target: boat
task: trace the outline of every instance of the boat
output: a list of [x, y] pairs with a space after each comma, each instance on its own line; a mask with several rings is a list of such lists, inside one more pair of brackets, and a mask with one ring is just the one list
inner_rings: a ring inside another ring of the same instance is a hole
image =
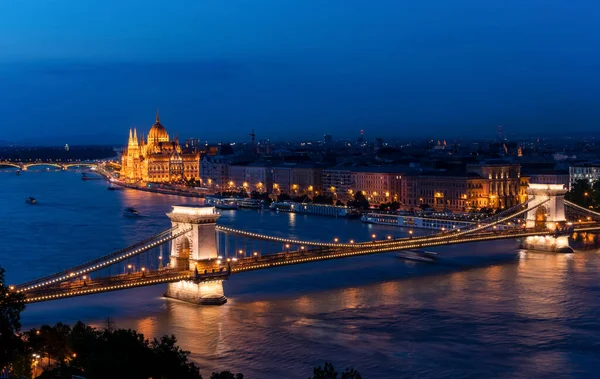
[[[372, 212], [361, 215], [361, 221], [367, 223], [410, 228], [425, 229], [447, 231], [471, 228], [475, 227], [479, 224], [480, 218], [474, 218], [471, 219], [467, 216], [435, 214], [423, 214], [415, 215], [401, 214], [379, 213]], [[504, 225], [498, 225], [497, 228], [502, 231], [511, 227]]]
[[123, 189], [122, 187], [110, 185], [111, 186], [107, 187], [107, 190], [112, 191], [124, 190]]
[[262, 201], [260, 200], [248, 198], [247, 199], [243, 199], [239, 201], [238, 202], [238, 206], [241, 208], [259, 209], [262, 208]]
[[296, 213], [305, 214], [326, 216], [339, 217], [348, 217], [352, 210], [350, 207], [343, 206], [339, 206], [328, 204], [315, 204], [304, 203], [300, 204], [294, 204], [291, 210]]
[[295, 203], [286, 201], [282, 202], [273, 202], [270, 207], [271, 210], [275, 210], [278, 212], [293, 212], [294, 210]]
[[428, 252], [430, 251], [411, 249], [413, 250], [406, 250], [397, 252], [396, 255], [399, 258], [407, 260], [417, 261], [431, 263], [437, 262], [439, 258], [435, 252]]
[[27, 197], [25, 201], [28, 204], [36, 204], [37, 202], [38, 201], [34, 198], [30, 196], [31, 197]]
[[130, 216], [138, 216], [141, 214], [135, 208], [131, 207], [127, 207], [125, 210], [125, 215]]
[[216, 203], [215, 206], [217, 209], [226, 210], [234, 210], [239, 208], [238, 205], [237, 199], [231, 198], [225, 198]]
[[21, 175], [21, 170], [17, 170], [16, 173], [17, 176]]

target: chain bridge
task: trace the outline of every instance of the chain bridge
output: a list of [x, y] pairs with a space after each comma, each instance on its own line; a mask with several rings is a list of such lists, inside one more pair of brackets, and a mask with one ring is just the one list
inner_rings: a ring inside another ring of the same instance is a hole
[[[166, 296], [198, 304], [222, 304], [227, 301], [221, 283], [232, 276], [253, 270], [265, 270], [290, 265], [412, 249], [506, 239], [520, 239], [522, 248], [560, 253], [573, 251], [568, 244], [571, 233], [600, 231], [600, 214], [564, 200], [565, 189], [560, 185], [530, 184], [528, 201], [481, 221], [469, 228], [446, 231], [428, 236], [377, 240], [367, 242], [349, 241], [322, 242], [272, 236], [216, 225], [220, 215], [213, 206], [174, 206], [169, 214], [171, 227], [132, 245], [82, 264], [9, 288], [24, 294], [26, 302], [32, 303], [158, 284], [167, 283]], [[170, 256], [162, 257], [162, 246], [170, 243]]]

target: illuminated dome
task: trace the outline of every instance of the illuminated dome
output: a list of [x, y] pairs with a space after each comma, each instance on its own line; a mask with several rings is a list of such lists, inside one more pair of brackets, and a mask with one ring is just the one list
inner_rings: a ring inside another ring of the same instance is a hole
[[157, 109], [156, 121], [150, 130], [148, 136], [148, 143], [157, 142], [169, 142], [169, 136], [164, 126], [160, 123], [160, 119], [159, 114]]

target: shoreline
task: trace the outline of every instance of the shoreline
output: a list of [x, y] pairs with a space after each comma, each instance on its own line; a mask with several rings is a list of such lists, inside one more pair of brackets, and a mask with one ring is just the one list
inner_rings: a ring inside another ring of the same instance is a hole
[[162, 194], [179, 196], [197, 198], [204, 198], [205, 195], [200, 193], [190, 192], [178, 190], [171, 190], [156, 188], [151, 188], [134, 185], [114, 181], [109, 183], [125, 188], [147, 192]]
[[180, 190], [173, 190], [157, 188], [150, 188], [137, 185], [133, 184], [124, 183], [115, 179], [108, 173], [103, 170], [98, 170], [98, 169], [94, 172], [96, 173], [108, 181], [109, 184], [115, 185], [124, 188], [154, 193], [169, 195], [188, 197], [195, 198], [204, 198], [205, 194], [201, 193], [191, 192]]

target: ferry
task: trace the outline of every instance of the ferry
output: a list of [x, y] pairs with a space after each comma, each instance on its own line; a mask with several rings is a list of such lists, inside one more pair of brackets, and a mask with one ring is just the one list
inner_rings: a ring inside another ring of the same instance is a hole
[[262, 202], [263, 201], [255, 199], [248, 198], [238, 201], [238, 206], [241, 208], [259, 209], [262, 208]]
[[362, 216], [361, 220], [366, 223], [403, 227], [437, 230], [450, 230], [473, 227], [477, 225], [477, 221], [460, 220], [448, 217], [449, 218], [426, 216], [416, 216], [376, 213], [367, 213]]
[[294, 213], [307, 214], [318, 215], [338, 217], [349, 217], [352, 212], [352, 208], [344, 206], [337, 206], [325, 204], [306, 204], [294, 204], [293, 209]]
[[30, 196], [31, 197], [27, 197], [25, 201], [28, 204], [36, 204], [37, 202], [38, 201], [34, 198]]
[[339, 217], [357, 218], [360, 216], [354, 208], [343, 206], [337, 206], [326, 204], [298, 203], [287, 201], [282, 202], [274, 202], [270, 205], [270, 209], [280, 212], [291, 212], [301, 214], [306, 214]]
[[238, 199], [232, 198], [227, 198], [223, 199], [220, 199], [220, 201], [217, 201], [214, 205], [217, 209], [228, 210], [234, 210], [239, 208], [238, 203]]
[[278, 212], [293, 212], [294, 210], [295, 203], [293, 202], [283, 201], [285, 202], [273, 202], [270, 207], [271, 210], [274, 210]]
[[414, 250], [410, 250], [400, 251], [396, 253], [396, 256], [401, 259], [416, 261], [422, 262], [433, 263], [439, 259], [436, 253], [422, 250], [418, 250], [412, 249]]

